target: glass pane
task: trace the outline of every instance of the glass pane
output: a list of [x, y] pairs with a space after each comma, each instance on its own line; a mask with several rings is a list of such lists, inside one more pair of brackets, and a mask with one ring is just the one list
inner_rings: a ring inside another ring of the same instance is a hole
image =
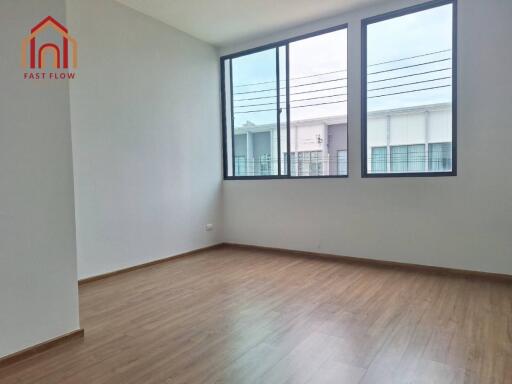
[[291, 172], [291, 176], [297, 176], [298, 174], [298, 163], [297, 154], [294, 152], [292, 152], [290, 156], [290, 162]]
[[225, 125], [225, 135], [226, 139], [225, 143], [226, 161], [225, 168], [226, 166], [226, 176], [233, 176], [233, 161], [232, 150], [233, 146], [232, 139], [231, 100], [231, 93], [230, 66], [232, 60], [228, 59], [223, 62], [224, 80], [224, 87]]
[[234, 130], [234, 159], [241, 159], [239, 163], [235, 168], [235, 176], [265, 176], [278, 175], [278, 156], [277, 109], [277, 71], [276, 48], [271, 49], [232, 59]]
[[373, 147], [371, 151], [371, 171], [377, 173], [382, 173], [387, 171], [387, 148], [385, 147]]
[[451, 160], [452, 156], [451, 154], [452, 148], [451, 143], [433, 143], [429, 145], [428, 155], [429, 161], [429, 171], [448, 171], [452, 169]]
[[[290, 130], [291, 172], [292, 176], [322, 176], [339, 174], [337, 151], [347, 151], [347, 33], [344, 29], [289, 43], [290, 89]], [[340, 169], [346, 174], [347, 166]]]
[[391, 172], [407, 172], [407, 146], [392, 146], [391, 149], [390, 162], [391, 160]]
[[278, 48], [279, 56], [279, 81], [281, 85], [280, 88], [280, 115], [279, 113], [280, 121], [280, 140], [281, 162], [281, 175], [288, 175], [287, 166], [287, 123], [286, 100], [286, 70], [287, 64], [286, 62], [287, 58], [286, 49], [286, 45]]
[[[439, 154], [445, 159], [442, 165], [434, 165], [428, 158], [431, 154], [429, 143], [436, 142], [444, 142], [451, 146], [452, 134], [452, 26], [453, 8], [452, 3], [367, 25], [367, 123], [366, 142], [368, 158], [367, 163], [368, 173], [444, 171], [451, 171], [451, 151]], [[384, 167], [373, 162], [372, 149], [376, 147], [390, 148], [389, 166]]]
[[425, 146], [422, 144], [418, 145], [408, 145], [408, 167], [407, 172], [421, 172], [425, 171]]
[[245, 156], [235, 156], [235, 174], [238, 176], [245, 176], [247, 175], [246, 158]]
[[347, 175], [348, 173], [348, 163], [347, 150], [340, 150], [337, 152], [338, 166], [338, 175]]

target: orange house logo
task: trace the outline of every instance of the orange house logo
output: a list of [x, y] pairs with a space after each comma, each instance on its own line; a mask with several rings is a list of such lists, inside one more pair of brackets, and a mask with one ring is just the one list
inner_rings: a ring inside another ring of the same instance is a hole
[[[22, 39], [21, 56], [21, 63], [23, 67], [33, 70], [44, 71], [48, 69], [56, 70], [69, 69], [69, 68], [76, 69], [78, 65], [78, 45], [76, 40], [69, 33], [67, 28], [52, 17], [47, 16], [31, 29], [29, 35]], [[33, 79], [48, 78], [62, 79], [67, 78], [74, 78], [74, 73], [40, 72], [35, 73], [25, 73], [25, 78]], [[58, 37], [49, 41], [41, 36], [42, 32], [52, 30], [57, 33]]]

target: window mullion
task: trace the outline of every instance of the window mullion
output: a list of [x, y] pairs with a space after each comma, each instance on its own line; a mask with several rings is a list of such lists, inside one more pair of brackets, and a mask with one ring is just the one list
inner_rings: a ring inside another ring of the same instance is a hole
[[286, 56], [285, 54], [286, 60], [286, 91], [285, 89], [286, 95], [286, 112], [287, 116], [286, 120], [287, 128], [287, 151], [288, 155], [286, 161], [287, 159], [287, 176], [291, 178], [291, 150], [290, 121], [290, 78], [289, 47], [289, 43], [286, 43]]
[[281, 111], [280, 106], [280, 74], [279, 51], [279, 47], [275, 47], [276, 59], [276, 114], [277, 136], [277, 163], [278, 175], [281, 176], [281, 140], [280, 136], [281, 130], [280, 125], [280, 115]]
[[231, 139], [232, 151], [231, 155], [232, 159], [232, 175], [236, 177], [235, 168], [235, 144], [234, 121], [234, 112], [233, 89], [233, 78], [232, 59], [229, 60], [230, 82], [230, 102], [231, 108], [230, 106], [231, 118], [231, 135], [232, 141]]

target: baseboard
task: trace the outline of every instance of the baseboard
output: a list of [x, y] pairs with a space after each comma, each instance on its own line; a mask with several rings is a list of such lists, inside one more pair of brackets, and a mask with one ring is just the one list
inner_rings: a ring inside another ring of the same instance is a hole
[[78, 284], [81, 285], [100, 280], [120, 274], [151, 266], [158, 264], [176, 260], [181, 258], [221, 247], [225, 243], [220, 243], [201, 248], [195, 249], [194, 250], [179, 254], [141, 264], [102, 274], [78, 280]]
[[254, 245], [237, 243], [223, 242], [176, 255], [126, 268], [103, 274], [79, 280], [80, 285], [143, 268], [161, 263], [168, 262], [206, 251], [219, 248], [225, 246], [257, 250], [263, 250], [291, 254], [299, 255], [303, 257], [319, 257], [349, 263], [357, 263], [392, 268], [396, 268], [457, 275], [461, 275], [512, 282], [512, 275], [452, 268], [400, 262], [364, 258], [315, 252]]
[[391, 261], [371, 259], [323, 253], [287, 249], [236, 243], [224, 243], [224, 245], [246, 249], [261, 250], [299, 255], [303, 257], [320, 257], [341, 262], [365, 264], [369, 265], [392, 268], [396, 268], [455, 275], [461, 275], [501, 281], [512, 282], [512, 275], [478, 271], [467, 270], [417, 264]]
[[79, 329], [74, 331], [57, 337], [44, 342], [22, 350], [10, 355], [0, 358], [0, 368], [13, 364], [19, 361], [23, 360], [40, 353], [52, 348], [58, 345], [71, 341], [71, 340], [84, 337], [84, 329]]

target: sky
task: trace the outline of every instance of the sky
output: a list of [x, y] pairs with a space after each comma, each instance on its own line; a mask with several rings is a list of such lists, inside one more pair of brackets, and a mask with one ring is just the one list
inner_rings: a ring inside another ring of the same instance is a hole
[[[451, 89], [452, 5], [448, 4], [420, 12], [368, 25], [367, 35], [368, 89], [368, 111], [396, 108], [451, 101]], [[293, 42], [289, 44], [291, 121], [346, 114], [347, 98], [347, 30], [341, 30]], [[278, 49], [274, 48], [232, 60], [235, 119], [235, 127], [240, 127], [248, 121], [258, 125], [276, 123], [277, 119], [276, 106], [276, 50], [279, 54], [282, 111], [280, 119], [285, 120], [285, 47]], [[435, 89], [394, 95], [389, 94], [421, 89], [431, 87], [444, 87]], [[389, 63], [379, 64], [391, 60], [401, 60]], [[310, 105], [334, 102], [334, 104]], [[421, 57], [409, 58], [418, 55], [426, 55]]]
[[[383, 97], [373, 97], [379, 95], [442, 86], [451, 84], [452, 14], [452, 4], [427, 10], [368, 25], [367, 36], [368, 83], [368, 96], [373, 98], [368, 99], [368, 111], [379, 110], [451, 101], [451, 87], [442, 88]], [[414, 56], [428, 54], [434, 52], [440, 52], [435, 54], [379, 65], [375, 64]], [[422, 73], [431, 71], [437, 71], [423, 75], [418, 75], [387, 81], [378, 81], [385, 79]], [[415, 82], [416, 84], [384, 89], [377, 89]], [[389, 71], [391, 69], [406, 67], [412, 65], [419, 65], [415, 67]], [[427, 81], [434, 79], [443, 79], [435, 81]], [[384, 71], [390, 72], [377, 73]]]

